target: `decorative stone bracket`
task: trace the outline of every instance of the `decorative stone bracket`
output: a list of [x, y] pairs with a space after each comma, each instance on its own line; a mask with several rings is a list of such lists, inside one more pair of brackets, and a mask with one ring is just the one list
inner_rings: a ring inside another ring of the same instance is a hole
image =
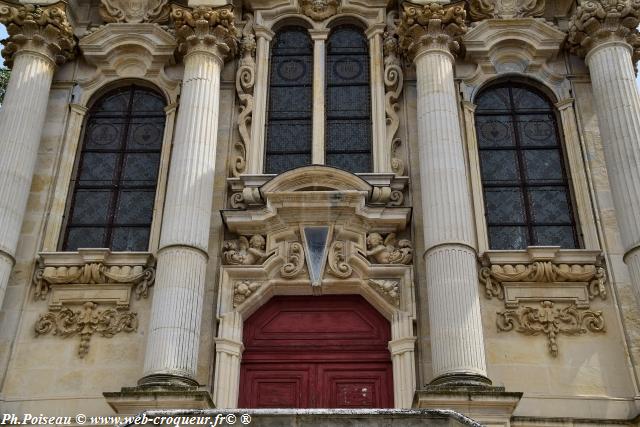
[[[605, 300], [607, 296], [605, 269], [601, 265], [599, 251], [577, 250], [562, 250], [558, 247], [529, 247], [527, 252], [499, 251], [489, 251], [484, 254], [483, 265], [479, 273], [479, 281], [484, 288], [486, 297], [504, 300], [506, 311], [497, 312], [497, 326], [499, 331], [515, 331], [528, 335], [545, 334], [549, 341], [549, 352], [555, 357], [558, 353], [558, 346], [556, 341], [558, 334], [575, 335], [590, 332], [605, 332], [605, 325], [602, 312], [589, 310], [591, 302], [596, 297]], [[542, 308], [533, 308], [525, 303], [540, 303]]]
[[[38, 267], [34, 273], [35, 299], [48, 299], [48, 312], [41, 314], [35, 325], [35, 331], [37, 335], [51, 334], [63, 337], [80, 336], [79, 356], [83, 357], [88, 353], [91, 336], [97, 334], [109, 338], [120, 332], [132, 332], [137, 330], [137, 313], [128, 311], [132, 293], [138, 298], [147, 297], [149, 287], [153, 285], [155, 277], [154, 260], [152, 254], [139, 252], [125, 253], [113, 253], [108, 249], [79, 249], [78, 252], [44, 252], [39, 254]], [[103, 305], [107, 305], [105, 309], [99, 309]]]

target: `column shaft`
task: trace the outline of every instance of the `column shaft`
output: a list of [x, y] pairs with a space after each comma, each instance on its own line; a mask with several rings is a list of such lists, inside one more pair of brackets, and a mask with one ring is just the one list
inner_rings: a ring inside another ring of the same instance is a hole
[[586, 57], [589, 68], [593, 87], [605, 158], [617, 219], [620, 229], [621, 239], [625, 249], [625, 262], [629, 267], [631, 279], [640, 300], [640, 133], [640, 95], [636, 86], [635, 75], [631, 58], [631, 46], [622, 41], [612, 41], [595, 47]]
[[15, 254], [26, 208], [37, 157], [38, 149], [44, 125], [50, 88], [55, 68], [54, 62], [43, 54], [25, 51], [16, 55], [4, 102], [0, 111], [0, 184], [0, 306], [2, 303], [10, 274], [13, 267]]
[[434, 383], [451, 382], [466, 384], [490, 383], [486, 376], [486, 367], [478, 290], [476, 257], [473, 227], [473, 213], [470, 202], [470, 191], [467, 177], [453, 75], [453, 56], [445, 49], [426, 49], [416, 56], [418, 128], [421, 186], [423, 203], [426, 275], [429, 312]]
[[177, 383], [195, 384], [206, 267], [212, 204], [219, 103], [220, 74], [222, 63], [221, 57], [205, 51], [196, 50], [185, 57], [185, 70], [170, 169], [163, 222], [149, 334], [145, 360], [144, 377], [140, 380], [140, 384]]

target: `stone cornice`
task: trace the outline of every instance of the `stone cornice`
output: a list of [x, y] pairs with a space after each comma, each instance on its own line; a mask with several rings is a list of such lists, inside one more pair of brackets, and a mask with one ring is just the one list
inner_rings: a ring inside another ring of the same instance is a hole
[[400, 47], [412, 61], [422, 48], [447, 50], [455, 55], [459, 51], [460, 45], [460, 37], [468, 31], [465, 22], [466, 17], [465, 2], [461, 1], [447, 5], [443, 5], [435, 2], [421, 5], [406, 2], [402, 4], [402, 11], [401, 22], [398, 30]]
[[0, 3], [0, 23], [6, 25], [9, 36], [2, 51], [2, 55], [7, 66], [11, 67], [16, 54], [20, 51], [32, 51], [44, 55], [59, 65], [73, 57], [76, 42], [73, 34], [73, 30], [66, 17], [66, 3], [60, 2], [52, 5], [40, 6], [31, 4], [15, 5]]
[[571, 20], [567, 42], [571, 52], [581, 56], [587, 55], [592, 48], [607, 41], [626, 41], [633, 50], [633, 58], [634, 64], [640, 57], [640, 39], [637, 28], [640, 23], [640, 0], [589, 0], [581, 2]]
[[172, 5], [171, 18], [174, 23], [176, 36], [178, 44], [178, 54], [185, 55], [196, 50], [212, 52], [225, 60], [235, 56], [237, 49], [237, 38], [238, 32], [235, 26], [235, 20], [231, 5], [215, 8], [204, 6], [199, 6], [192, 8], [187, 8], [180, 6]]

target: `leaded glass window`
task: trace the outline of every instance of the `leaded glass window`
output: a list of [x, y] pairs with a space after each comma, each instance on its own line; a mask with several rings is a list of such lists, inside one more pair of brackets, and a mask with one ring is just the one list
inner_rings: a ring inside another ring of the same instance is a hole
[[312, 164], [312, 94], [313, 72], [313, 44], [306, 29], [299, 27], [285, 27], [276, 35], [272, 47], [267, 129], [265, 173], [278, 173], [298, 167]]
[[146, 88], [135, 86], [128, 86], [108, 93], [91, 108], [87, 118], [81, 152], [73, 185], [73, 191], [68, 213], [62, 249], [71, 251], [80, 248], [106, 247], [116, 251], [147, 251], [156, 188], [165, 120], [165, 102], [162, 96]]
[[552, 105], [544, 95], [532, 88], [513, 84], [503, 84], [484, 91], [477, 97], [476, 126], [490, 249], [521, 249], [531, 246], [553, 245], [568, 248], [578, 248], [578, 240], [569, 187], [555, 113]]
[[326, 78], [326, 139], [325, 144], [326, 164], [340, 168], [354, 173], [371, 171], [371, 141], [372, 137], [370, 79], [368, 42], [361, 30], [351, 26], [340, 26], [333, 30], [328, 40], [325, 74]]

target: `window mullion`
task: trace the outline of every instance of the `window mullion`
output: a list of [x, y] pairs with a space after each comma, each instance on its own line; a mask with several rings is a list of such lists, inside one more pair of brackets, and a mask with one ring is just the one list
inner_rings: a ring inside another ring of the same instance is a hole
[[313, 93], [312, 97], [313, 101], [312, 106], [313, 115], [312, 124], [312, 164], [325, 164], [325, 88], [326, 42], [329, 32], [328, 28], [320, 30], [309, 30], [309, 32], [314, 44], [313, 73]]

